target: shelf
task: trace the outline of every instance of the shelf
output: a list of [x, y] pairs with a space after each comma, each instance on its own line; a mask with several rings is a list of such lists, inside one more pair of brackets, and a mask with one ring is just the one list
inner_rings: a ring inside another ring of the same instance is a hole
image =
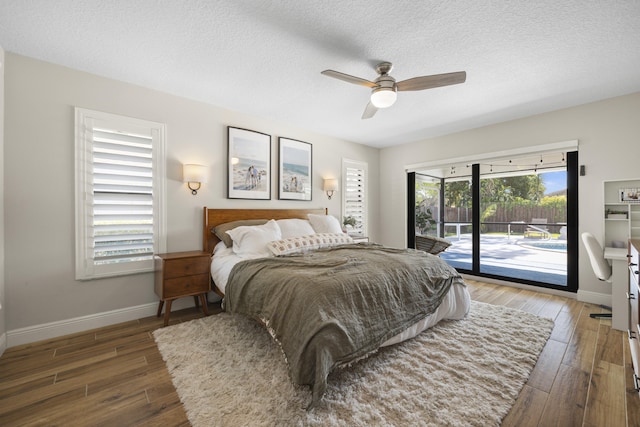
[[[640, 188], [640, 178], [633, 180], [626, 180], [606, 181], [603, 183], [604, 197], [603, 215], [604, 235], [604, 244], [609, 245], [615, 242], [625, 242], [630, 238], [638, 238], [640, 235], [640, 204], [626, 201], [621, 201], [619, 197], [623, 189], [634, 188]], [[607, 218], [607, 210], [611, 216], [616, 215], [610, 212], [618, 212], [619, 218]]]

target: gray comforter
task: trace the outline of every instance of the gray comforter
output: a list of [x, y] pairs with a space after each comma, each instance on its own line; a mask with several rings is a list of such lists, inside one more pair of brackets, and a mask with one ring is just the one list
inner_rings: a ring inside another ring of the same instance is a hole
[[355, 360], [375, 350], [384, 342], [435, 311], [454, 282], [464, 283], [459, 274], [438, 257], [420, 251], [389, 248], [374, 244], [355, 244], [322, 249], [302, 254], [242, 261], [235, 265], [228, 279], [224, 304], [226, 311], [240, 313], [263, 321], [280, 344], [285, 354], [292, 380], [299, 384], [307, 384], [313, 387], [313, 405], [319, 401], [326, 390], [328, 373], [335, 367]]

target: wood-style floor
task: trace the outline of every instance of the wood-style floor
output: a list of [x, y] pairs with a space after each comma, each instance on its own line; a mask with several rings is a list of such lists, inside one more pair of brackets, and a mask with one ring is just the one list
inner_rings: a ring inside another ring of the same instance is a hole
[[[153, 330], [162, 326], [162, 319], [152, 317], [8, 349], [0, 359], [0, 426], [71, 426], [125, 426], [138, 425], [161, 426], [185, 426], [189, 423], [151, 334]], [[610, 329], [610, 321], [590, 319], [588, 313], [599, 310], [595, 306], [570, 299], [504, 286], [468, 281], [472, 298], [487, 303], [512, 307], [554, 319], [555, 326], [534, 370], [510, 413], [503, 422], [503, 426], [629, 426], [640, 426], [640, 397], [632, 388], [632, 371], [626, 334]], [[172, 313], [171, 324], [197, 318], [202, 314], [194, 308]], [[220, 308], [211, 304], [210, 311], [216, 313]]]

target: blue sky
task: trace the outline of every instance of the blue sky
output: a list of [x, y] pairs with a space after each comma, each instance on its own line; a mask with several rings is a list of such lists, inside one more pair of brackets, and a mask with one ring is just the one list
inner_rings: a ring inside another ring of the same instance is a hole
[[553, 172], [542, 173], [541, 177], [546, 189], [545, 194], [551, 193], [560, 190], [566, 189], [566, 171], [559, 171]]

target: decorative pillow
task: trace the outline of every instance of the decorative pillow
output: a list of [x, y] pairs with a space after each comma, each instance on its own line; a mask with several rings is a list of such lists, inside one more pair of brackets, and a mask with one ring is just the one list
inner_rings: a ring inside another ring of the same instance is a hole
[[227, 231], [227, 234], [233, 239], [233, 251], [239, 256], [245, 258], [267, 257], [272, 255], [266, 244], [272, 241], [281, 239], [281, 232], [275, 220], [271, 220], [262, 225], [252, 226], [239, 226]]
[[316, 233], [327, 233], [338, 234], [342, 233], [342, 229], [338, 220], [336, 217], [330, 215], [326, 215], [308, 214], [308, 217], [311, 224]]
[[240, 226], [248, 226], [263, 225], [269, 221], [266, 219], [258, 219], [256, 220], [240, 220], [227, 223], [221, 224], [215, 227], [212, 231], [220, 240], [224, 242], [227, 247], [233, 247], [233, 242], [230, 236], [226, 232]]
[[337, 234], [329, 233], [317, 233], [310, 235], [290, 238], [274, 241], [267, 243], [268, 249], [276, 256], [296, 253], [325, 247], [336, 246], [353, 243], [353, 239], [349, 235], [342, 233]]
[[295, 219], [281, 219], [276, 221], [281, 231], [282, 235], [282, 239], [285, 239], [293, 237], [299, 237], [308, 235], [316, 233], [308, 220], [293, 218]]

